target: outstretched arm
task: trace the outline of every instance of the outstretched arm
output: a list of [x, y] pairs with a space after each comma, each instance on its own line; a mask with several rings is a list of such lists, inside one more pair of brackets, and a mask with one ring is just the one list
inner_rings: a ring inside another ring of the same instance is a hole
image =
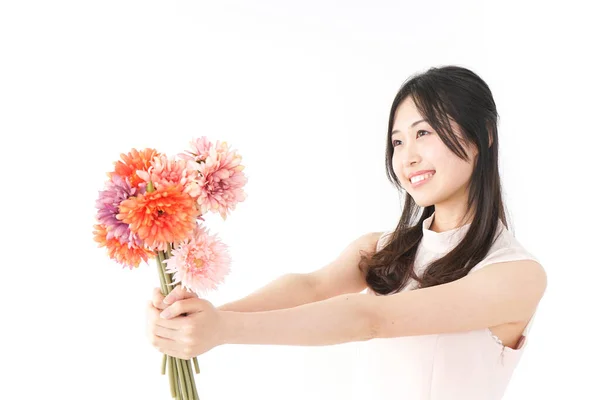
[[376, 297], [371, 295], [356, 293], [350, 293], [287, 309], [250, 313], [221, 311], [225, 327], [225, 343], [232, 344], [263, 344], [313, 346], [330, 345], [348, 342], [369, 340], [374, 337], [374, 324], [369, 311]]
[[328, 299], [288, 309], [250, 313], [226, 312], [222, 314], [224, 325], [225, 343], [238, 344], [267, 344], [319, 346], [381, 338], [456, 332], [480, 329], [505, 323], [524, 320], [531, 316], [546, 288], [546, 276], [541, 264], [528, 260], [492, 264], [483, 269], [452, 282], [427, 288], [383, 296], [375, 296], [367, 294], [346, 294]]

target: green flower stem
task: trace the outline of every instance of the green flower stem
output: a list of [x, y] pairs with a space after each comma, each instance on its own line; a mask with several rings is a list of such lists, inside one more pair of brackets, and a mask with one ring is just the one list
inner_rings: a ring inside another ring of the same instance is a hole
[[[169, 289], [169, 293], [175, 288], [172, 284], [172, 274], [166, 271], [166, 266], [167, 265], [163, 264], [163, 271], [165, 280]], [[162, 254], [163, 260], [170, 258], [168, 252], [161, 252]]]
[[[160, 279], [161, 291], [164, 297], [167, 291], [168, 290], [165, 277], [164, 268], [162, 262], [161, 252], [157, 251], [156, 255], [156, 259], [158, 271], [159, 281]], [[162, 366], [161, 371], [161, 375], [165, 375], [165, 368], [167, 359], [167, 355], [163, 354]]]
[[195, 380], [190, 362], [188, 361], [187, 365], [188, 369], [188, 375], [189, 375], [192, 382], [193, 400], [199, 400], [199, 395], [198, 397], [197, 389], [195, 384]]
[[165, 355], [168, 362], [169, 376], [169, 384], [172, 398], [176, 398], [177, 396], [177, 392], [175, 387], [175, 383], [173, 367], [173, 358], [169, 356]]
[[167, 362], [167, 358], [165, 354], [163, 354], [162, 364], [161, 369], [161, 375], [165, 375], [166, 368]]
[[187, 394], [187, 390], [186, 385], [185, 378], [183, 374], [183, 370], [181, 366], [181, 359], [176, 358], [175, 361], [177, 368], [177, 375], [179, 379], [179, 385], [182, 395], [182, 400], [190, 400]]
[[173, 287], [169, 285], [170, 281], [170, 274], [166, 272], [166, 267], [164, 263], [163, 262], [169, 257], [166, 257], [165, 252], [161, 251], [158, 251], [157, 254], [160, 261], [161, 266], [161, 270], [166, 289], [163, 293], [164, 297], [165, 296], [171, 292], [172, 288]]
[[190, 399], [190, 400], [194, 400], [194, 391], [193, 387], [195, 382], [193, 380], [193, 375], [190, 375], [190, 365], [191, 365], [189, 360], [184, 360], [183, 359], [182, 364], [184, 370], [184, 374], [187, 386], [188, 395]]
[[168, 357], [167, 355], [163, 353], [162, 364], [161, 371], [161, 375], [165, 375], [165, 371]]
[[[179, 381], [179, 385], [177, 388], [181, 395], [181, 400], [198, 400], [198, 396], [190, 360], [185, 360], [169, 357], [172, 363], [176, 368], [171, 368], [172, 374], [169, 375], [173, 382]], [[172, 291], [173, 287], [172, 283], [173, 283], [172, 275], [166, 271], [166, 265], [162, 262], [164, 261], [172, 256], [172, 245], [168, 242], [166, 251], [161, 251], [157, 252], [158, 259], [160, 260], [160, 270], [166, 289], [163, 294], [166, 295]], [[194, 365], [196, 369], [196, 373], [199, 373], [199, 368], [197, 358], [193, 358]]]
[[[171, 360], [171, 370], [169, 378], [171, 383], [173, 381], [173, 387], [171, 390], [172, 397], [176, 397], [177, 399], [184, 400], [185, 398], [184, 388], [181, 387], [181, 373], [179, 370], [179, 365], [177, 364], [177, 360], [172, 357], [168, 356]], [[166, 272], [166, 266], [163, 262], [168, 258], [163, 250], [158, 252], [161, 263], [161, 269], [165, 283], [165, 289], [164, 294], [165, 296], [172, 291], [172, 286], [170, 286], [171, 280], [170, 274]], [[174, 388], [176, 388], [175, 396], [173, 396]]]
[[[185, 387], [181, 386], [185, 384], [182, 379], [180, 367], [176, 360], [165, 354], [162, 356], [165, 363], [167, 356], [170, 360], [171, 366], [169, 373], [169, 380], [171, 388], [171, 396], [181, 400], [186, 400], [186, 396]], [[165, 251], [157, 251], [157, 257], [159, 265], [159, 276], [162, 278], [160, 282], [164, 283], [163, 288], [163, 295], [165, 296], [171, 292], [173, 286], [170, 286], [171, 280], [170, 274], [166, 272], [166, 267], [164, 262], [168, 257]], [[167, 247], [170, 248], [170, 243]], [[177, 382], [180, 385], [176, 385]]]
[[[200, 373], [200, 369], [197, 357], [193, 357], [193, 361], [194, 365], [195, 373], [198, 374]], [[170, 243], [169, 243], [167, 247], [167, 258], [170, 258], [172, 255], [172, 247]], [[167, 273], [165, 273], [166, 280], [168, 284], [172, 284], [172, 278], [171, 274]]]
[[[171, 287], [166, 284], [170, 282], [170, 278], [166, 278], [170, 275], [165, 271], [165, 265], [162, 263], [165, 259], [165, 253], [162, 251], [157, 251], [156, 255], [156, 259], [161, 289], [163, 296], [166, 296], [171, 291]], [[171, 387], [171, 393], [172, 397], [177, 397], [179, 400], [179, 396], [175, 390], [175, 383], [178, 379], [177, 373], [172, 365], [169, 371], [169, 380]], [[170, 357], [165, 354], [163, 354], [161, 373], [163, 375], [165, 375], [165, 369], [167, 361]]]
[[181, 400], [182, 399], [182, 395], [181, 391], [177, 377], [176, 364], [176, 359], [170, 356], [169, 355], [170, 368], [171, 368], [173, 380], [172, 380], [175, 393], [176, 394], [171, 396], [177, 399], [177, 400]]
[[161, 258], [160, 253], [162, 252], [157, 252], [156, 255], [156, 260], [161, 288], [162, 294], [165, 295], [167, 286], [166, 283], [165, 276], [162, 264], [161, 263]]

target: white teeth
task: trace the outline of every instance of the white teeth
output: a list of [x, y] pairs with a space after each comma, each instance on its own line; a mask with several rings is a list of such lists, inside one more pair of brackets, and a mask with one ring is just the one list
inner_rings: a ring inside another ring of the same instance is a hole
[[426, 179], [434, 175], [432, 174], [434, 173], [429, 173], [425, 174], [419, 175], [418, 176], [411, 178], [411, 183], [416, 183]]

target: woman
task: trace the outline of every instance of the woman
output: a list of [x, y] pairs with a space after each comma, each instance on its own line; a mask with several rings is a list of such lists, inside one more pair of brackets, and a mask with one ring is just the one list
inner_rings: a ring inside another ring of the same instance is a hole
[[[353, 241], [334, 262], [312, 273], [301, 276], [308, 285], [300, 285], [298, 280], [281, 280], [242, 300], [217, 309], [207, 301], [176, 289], [164, 300], [157, 289], [149, 306], [149, 334], [152, 344], [163, 353], [187, 359], [226, 343], [305, 345], [326, 345], [358, 341], [359, 357], [354, 382], [357, 398], [398, 399], [501, 399], [525, 346], [527, 333], [546, 287], [546, 274], [539, 261], [522, 246], [508, 230], [502, 195], [498, 163], [497, 111], [490, 89], [483, 80], [470, 70], [455, 66], [446, 66], [415, 75], [404, 83], [392, 103], [387, 136], [386, 163], [388, 178], [404, 195], [404, 205], [399, 222], [393, 231], [368, 233]], [[158, 315], [165, 308], [171, 315]]]

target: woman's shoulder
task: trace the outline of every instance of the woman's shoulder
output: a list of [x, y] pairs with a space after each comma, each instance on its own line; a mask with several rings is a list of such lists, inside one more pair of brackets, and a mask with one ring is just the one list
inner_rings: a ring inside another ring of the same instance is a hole
[[488, 265], [505, 262], [526, 260], [530, 260], [541, 265], [541, 263], [538, 258], [523, 245], [503, 224], [499, 230], [499, 234], [485, 257], [468, 272], [472, 273]]
[[376, 245], [376, 251], [379, 251], [388, 243], [392, 236], [394, 232], [394, 230], [387, 230], [385, 231], [375, 232], [376, 238], [377, 238]]
[[380, 251], [382, 247], [386, 244], [393, 231], [371, 231], [365, 233], [354, 239], [350, 245], [356, 250], [361, 251], [365, 251], [371, 253]]
[[354, 239], [352, 241], [348, 246], [353, 248], [357, 251], [366, 251], [371, 253], [379, 250], [380, 241], [382, 237], [386, 232], [382, 231], [371, 231], [365, 233]]

